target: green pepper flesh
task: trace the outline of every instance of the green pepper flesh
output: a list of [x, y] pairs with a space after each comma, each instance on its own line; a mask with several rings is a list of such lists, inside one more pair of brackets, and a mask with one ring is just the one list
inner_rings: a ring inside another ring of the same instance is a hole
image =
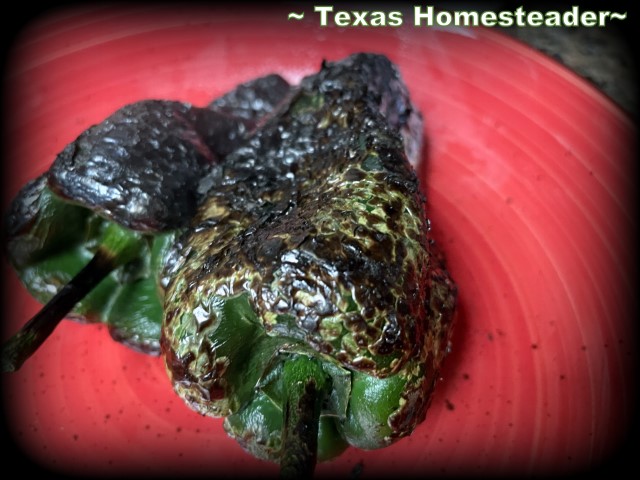
[[226, 416], [225, 428], [245, 449], [260, 458], [279, 462], [287, 429], [283, 417], [292, 392], [283, 383], [283, 365], [302, 355], [319, 364], [331, 385], [323, 400], [319, 420], [319, 448], [339, 436], [338, 448], [322, 450], [326, 458], [340, 453], [345, 444], [367, 449], [384, 447], [411, 433], [424, 418], [447, 346], [455, 303], [455, 288], [431, 239], [425, 212], [425, 202], [407, 158], [405, 139], [391, 126], [393, 114], [369, 80], [379, 73], [403, 96], [396, 72], [387, 61], [375, 56], [357, 55], [342, 62], [324, 65], [320, 73], [306, 78], [285, 107], [207, 177], [208, 195], [171, 253], [176, 260], [162, 274], [166, 281], [162, 347], [176, 392], [194, 409], [209, 416]]

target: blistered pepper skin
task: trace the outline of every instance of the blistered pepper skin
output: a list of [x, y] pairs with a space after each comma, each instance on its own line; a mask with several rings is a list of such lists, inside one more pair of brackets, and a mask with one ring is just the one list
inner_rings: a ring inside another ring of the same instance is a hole
[[198, 188], [199, 181], [220, 159], [235, 149], [245, 136], [276, 108], [290, 90], [287, 82], [277, 75], [268, 75], [242, 84], [205, 107], [196, 107], [186, 103], [166, 100], [144, 100], [124, 106], [99, 123], [87, 129], [59, 153], [49, 170], [23, 187], [13, 201], [4, 219], [6, 254], [24, 285], [37, 300], [45, 304], [87, 264], [95, 253], [103, 233], [112, 224], [143, 235], [147, 241], [136, 260], [114, 271], [76, 305], [67, 317], [82, 321], [105, 323], [114, 339], [142, 352], [156, 354], [160, 353], [160, 329], [163, 313], [158, 278], [165, 253], [179, 231], [188, 224], [202, 198]]
[[[45, 303], [96, 259], [110, 265], [89, 293], [76, 303], [70, 316], [83, 320], [105, 322], [115, 340], [147, 353], [163, 353], [175, 390], [195, 411], [212, 416], [225, 416], [224, 429], [254, 456], [281, 463], [282, 471], [294, 476], [313, 471], [314, 462], [338, 456], [349, 444], [362, 449], [382, 448], [411, 433], [425, 416], [450, 339], [457, 291], [430, 236], [425, 201], [411, 165], [417, 164], [422, 144], [422, 122], [395, 67], [383, 55], [357, 54], [339, 62], [323, 63], [320, 73], [307, 77], [294, 89], [276, 74], [250, 81], [202, 108], [168, 100], [148, 100], [125, 106], [101, 123], [88, 129], [60, 153], [50, 170], [21, 190], [7, 218], [9, 259], [33, 295]], [[3, 352], [3, 370], [17, 369], [26, 356], [16, 354], [39, 322], [29, 322]]]
[[[226, 416], [225, 429], [255, 456], [278, 461], [281, 421], [257, 422], [254, 418], [281, 416], [284, 400], [276, 383], [283, 364], [302, 354], [317, 359], [334, 388], [324, 401], [321, 419], [350, 444], [362, 448], [379, 448], [411, 433], [424, 418], [450, 336], [457, 292], [430, 237], [424, 199], [406, 153], [421, 142], [415, 136], [420, 119], [394, 66], [383, 56], [360, 54], [339, 62], [324, 65], [319, 73], [304, 79], [287, 106], [204, 178], [208, 194], [185, 234], [176, 242], [165, 265], [162, 284], [166, 287], [162, 346], [175, 390], [193, 408], [206, 415]], [[243, 341], [232, 349], [229, 343], [236, 333]], [[242, 315], [231, 314], [241, 304]]]
[[104, 217], [130, 229], [152, 233], [171, 230], [187, 226], [201, 200], [198, 190], [198, 182], [214, 164], [237, 147], [244, 135], [258, 124], [259, 119], [269, 114], [288, 92], [288, 84], [279, 76], [269, 75], [240, 86], [204, 108], [199, 108], [183, 102], [164, 100], [146, 100], [130, 104], [118, 110], [100, 123], [89, 128], [59, 154], [47, 174], [49, 188], [61, 197], [89, 208]]

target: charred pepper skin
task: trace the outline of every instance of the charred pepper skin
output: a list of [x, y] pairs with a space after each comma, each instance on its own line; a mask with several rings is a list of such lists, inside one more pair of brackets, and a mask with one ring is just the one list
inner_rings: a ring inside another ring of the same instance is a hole
[[[61, 199], [48, 188], [46, 174], [28, 183], [14, 202], [6, 218], [7, 248], [10, 260], [24, 285], [39, 302], [46, 303], [91, 261], [107, 231], [118, 224], [107, 220], [95, 214], [89, 209]], [[123, 228], [123, 232], [134, 243], [143, 240], [134, 258], [111, 273], [77, 303], [68, 317], [82, 322], [101, 322], [106, 323], [113, 338], [141, 352], [158, 354], [162, 307], [158, 292], [155, 272], [159, 270], [160, 260], [172, 241], [173, 233], [159, 234], [151, 236]]]
[[115, 270], [77, 304], [68, 317], [81, 321], [105, 323], [114, 339], [144, 353], [160, 354], [160, 329], [163, 313], [158, 278], [165, 253], [179, 231], [188, 224], [202, 198], [198, 190], [198, 182], [214, 164], [231, 151], [258, 125], [260, 118], [271, 114], [291, 89], [286, 81], [277, 75], [268, 75], [243, 84], [205, 107], [196, 107], [182, 102], [163, 100], [145, 100], [124, 106], [100, 123], [89, 128], [59, 153], [49, 170], [23, 187], [13, 201], [5, 218], [5, 249], [9, 260], [32, 295], [45, 304], [89, 262], [99, 246], [103, 232], [113, 224], [130, 231], [133, 240], [140, 233], [146, 242], [136, 259]]
[[[70, 201], [80, 204], [106, 218], [130, 229], [152, 233], [185, 227], [193, 216], [199, 201], [197, 183], [213, 164], [236, 148], [243, 136], [257, 125], [259, 118], [271, 112], [288, 91], [288, 85], [281, 77], [270, 75], [239, 87], [206, 108], [197, 108], [183, 102], [160, 100], [146, 100], [125, 106], [100, 123], [88, 129], [58, 155], [48, 173], [48, 185], [54, 193]], [[228, 104], [233, 100], [237, 101], [233, 109]]]
[[336, 440], [367, 449], [383, 447], [408, 434], [424, 419], [450, 337], [457, 292], [430, 237], [423, 196], [408, 157], [420, 143], [420, 116], [410, 104], [408, 93], [394, 66], [382, 55], [358, 54], [338, 63], [325, 63], [319, 73], [304, 79], [285, 107], [211, 171], [200, 187], [209, 192], [193, 219], [192, 224], [170, 250], [160, 284], [166, 287], [161, 345], [176, 392], [195, 410], [210, 416], [226, 416], [225, 429], [249, 451], [260, 458], [279, 461], [282, 454], [283, 412], [289, 398], [281, 379], [284, 366], [304, 356], [316, 362], [331, 387], [324, 395], [320, 414], [319, 451]]
[[116, 340], [146, 353], [162, 352], [175, 390], [194, 410], [210, 416], [225, 416], [224, 429], [254, 456], [281, 463], [283, 476], [296, 477], [312, 472], [315, 461], [336, 457], [349, 445], [367, 449], [383, 447], [407, 435], [424, 419], [450, 338], [457, 291], [430, 236], [425, 203], [413, 170], [422, 148], [422, 121], [396, 68], [383, 55], [357, 54], [339, 62], [323, 63], [320, 73], [307, 77], [294, 89], [276, 74], [249, 81], [203, 108], [166, 100], [147, 100], [126, 106], [82, 134], [59, 155], [50, 170], [21, 190], [7, 218], [8, 256], [28, 288], [44, 303], [114, 238], [127, 257], [76, 306], [71, 316], [81, 320], [105, 322]]

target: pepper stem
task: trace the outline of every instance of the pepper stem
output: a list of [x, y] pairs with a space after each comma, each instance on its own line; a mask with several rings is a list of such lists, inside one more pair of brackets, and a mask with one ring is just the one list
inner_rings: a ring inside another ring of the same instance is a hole
[[284, 407], [284, 418], [282, 446], [282, 455], [280, 463], [280, 477], [284, 479], [299, 479], [312, 477], [317, 460], [318, 431], [322, 401], [328, 384], [325, 374], [317, 361], [303, 355], [299, 355], [284, 364], [283, 379], [287, 387], [288, 397]]
[[13, 336], [2, 346], [1, 358], [2, 372], [13, 372], [18, 370], [29, 357], [31, 357], [50, 335], [63, 318], [94, 288], [113, 270], [134, 258], [140, 250], [141, 238], [139, 234], [127, 231], [112, 223], [107, 229], [100, 245], [93, 257], [85, 267], [79, 272], [34, 316]]

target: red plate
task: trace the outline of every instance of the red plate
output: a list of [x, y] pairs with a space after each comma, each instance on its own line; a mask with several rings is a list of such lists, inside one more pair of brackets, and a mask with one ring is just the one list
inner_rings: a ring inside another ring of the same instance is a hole
[[[538, 474], [574, 472], [601, 464], [622, 447], [634, 406], [633, 274], [635, 219], [632, 203], [635, 126], [609, 100], [568, 70], [534, 51], [494, 31], [479, 29], [391, 28], [321, 28], [309, 9], [305, 21], [288, 21], [285, 6], [267, 11], [196, 8], [180, 9], [147, 5], [134, 9], [95, 8], [55, 13], [30, 25], [12, 47], [6, 77], [5, 158], [11, 174], [5, 189], [5, 206], [21, 185], [47, 168], [57, 153], [83, 130], [126, 103], [153, 97], [204, 104], [238, 83], [269, 72], [279, 72], [292, 82], [317, 69], [322, 59], [338, 59], [358, 50], [384, 53], [397, 63], [426, 119], [427, 146], [420, 172], [430, 205], [430, 217], [460, 291], [459, 319], [450, 356], [426, 421], [411, 436], [386, 449], [370, 452], [352, 449], [335, 461], [318, 466], [318, 474], [376, 476], [386, 472], [411, 474]], [[253, 459], [223, 432], [220, 420], [203, 418], [189, 410], [173, 393], [161, 359], [144, 356], [111, 341], [104, 327], [63, 322], [43, 348], [16, 374], [5, 375], [5, 403], [11, 441], [36, 465], [68, 474], [174, 474], [234, 472], [276, 474], [276, 466]], [[5, 338], [39, 309], [7, 268], [8, 316]]]

